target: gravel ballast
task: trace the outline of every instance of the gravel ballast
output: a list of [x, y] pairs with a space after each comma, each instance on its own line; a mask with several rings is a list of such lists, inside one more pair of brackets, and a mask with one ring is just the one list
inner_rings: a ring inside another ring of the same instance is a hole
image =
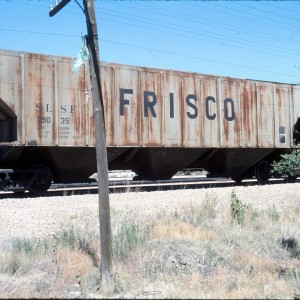
[[[217, 197], [218, 203], [221, 209], [226, 209], [230, 204], [230, 195], [234, 188], [236, 194], [241, 201], [246, 204], [251, 204], [254, 208], [263, 209], [274, 205], [278, 211], [287, 209], [291, 206], [295, 207], [300, 207], [300, 183], [292, 183], [290, 184], [276, 184], [260, 186], [247, 186], [201, 189], [191, 189], [167, 191], [143, 192], [117, 193], [113, 193], [109, 195], [112, 220], [112, 224], [116, 215], [117, 217], [134, 212], [143, 222], [146, 222], [158, 214], [164, 214], [182, 206], [186, 203], [190, 203], [197, 204], [204, 200], [208, 192]], [[45, 238], [54, 234], [66, 226], [74, 225], [79, 227], [86, 226], [97, 231], [99, 222], [98, 203], [98, 194], [79, 195], [31, 198], [19, 199], [21, 198], [0, 199], [0, 239], [3, 240], [14, 237], [25, 238], [37, 237], [40, 238]]]

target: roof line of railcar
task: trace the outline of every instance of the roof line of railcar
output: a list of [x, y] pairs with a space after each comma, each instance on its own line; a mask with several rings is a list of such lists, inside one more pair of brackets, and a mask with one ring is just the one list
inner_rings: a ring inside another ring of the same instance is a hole
[[[251, 79], [239, 78], [222, 75], [210, 74], [206, 74], [197, 72], [193, 72], [183, 71], [171, 69], [166, 69], [150, 67], [143, 66], [131, 65], [119, 63], [114, 63], [110, 62], [100, 61], [102, 65], [119, 66], [123, 68], [126, 67], [132, 70], [139, 70], [143, 69], [151, 72], [157, 72], [173, 74], [192, 75], [201, 77], [205, 76], [210, 77], [220, 78], [235, 81], [233, 80], [243, 81], [247, 81], [276, 84], [296, 86], [300, 86], [300, 82], [298, 83], [293, 83], [279, 82], [263, 80], [255, 79]], [[4, 55], [8, 55], [12, 56], [13, 52], [17, 55], [23, 54], [25, 56], [35, 56], [50, 57], [58, 59], [67, 60], [74, 60], [75, 58], [67, 56], [40, 53], [36, 53], [25, 51], [10, 50], [0, 49], [0, 56], [5, 52], [10, 54], [4, 54]]]
[[195, 72], [182, 71], [170, 69], [165, 69], [150, 67], [132, 65], [116, 63], [101, 61], [102, 65], [119, 66], [123, 68], [126, 67], [129, 69], [139, 70], [143, 69], [151, 72], [159, 72], [163, 73], [188, 75], [190, 76], [192, 75], [202, 77], [206, 76], [207, 77], [212, 77], [225, 79], [235, 81], [235, 80], [240, 81], [248, 81], [265, 83], [278, 84], [285, 85], [300, 86], [300, 82], [298, 83], [292, 83], [280, 82], [263, 80], [255, 79], [249, 79], [232, 77], [224, 75], [220, 75]]

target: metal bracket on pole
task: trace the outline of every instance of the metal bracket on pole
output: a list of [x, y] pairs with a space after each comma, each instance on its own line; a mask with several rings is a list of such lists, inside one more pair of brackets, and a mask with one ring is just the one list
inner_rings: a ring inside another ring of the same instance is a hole
[[61, 2], [57, 4], [54, 8], [50, 10], [49, 15], [51, 17], [53, 16], [61, 10], [64, 6], [68, 4], [71, 0], [62, 0]]

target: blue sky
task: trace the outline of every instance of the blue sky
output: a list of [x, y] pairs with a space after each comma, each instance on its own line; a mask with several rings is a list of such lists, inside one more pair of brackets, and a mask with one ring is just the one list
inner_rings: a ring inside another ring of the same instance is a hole
[[[292, 83], [300, 83], [300, 1], [99, 1], [95, 0], [95, 7], [99, 37], [100, 59], [109, 62], [218, 75], [240, 78]], [[15, 50], [54, 55], [76, 57], [80, 49], [82, 35], [86, 34], [85, 17], [80, 7], [73, 0], [54, 17], [49, 17], [50, 6], [55, 4], [55, 0], [0, 0], [0, 25], [1, 49]], [[81, 5], [83, 0], [77, 0]]]

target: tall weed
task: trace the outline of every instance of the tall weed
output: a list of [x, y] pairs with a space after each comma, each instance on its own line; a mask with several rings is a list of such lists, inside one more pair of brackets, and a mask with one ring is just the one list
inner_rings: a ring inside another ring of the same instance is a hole
[[248, 206], [242, 203], [238, 198], [236, 194], [235, 190], [232, 190], [231, 195], [230, 201], [231, 201], [230, 209], [231, 215], [231, 219], [232, 223], [236, 223], [240, 225], [244, 225], [245, 222], [246, 212], [248, 208]]
[[123, 261], [127, 258], [129, 253], [134, 250], [138, 247], [143, 246], [145, 242], [149, 239], [150, 231], [150, 227], [146, 225], [139, 224], [136, 220], [130, 219], [125, 218], [119, 225], [116, 233], [113, 237], [112, 248], [114, 258], [118, 261]]

